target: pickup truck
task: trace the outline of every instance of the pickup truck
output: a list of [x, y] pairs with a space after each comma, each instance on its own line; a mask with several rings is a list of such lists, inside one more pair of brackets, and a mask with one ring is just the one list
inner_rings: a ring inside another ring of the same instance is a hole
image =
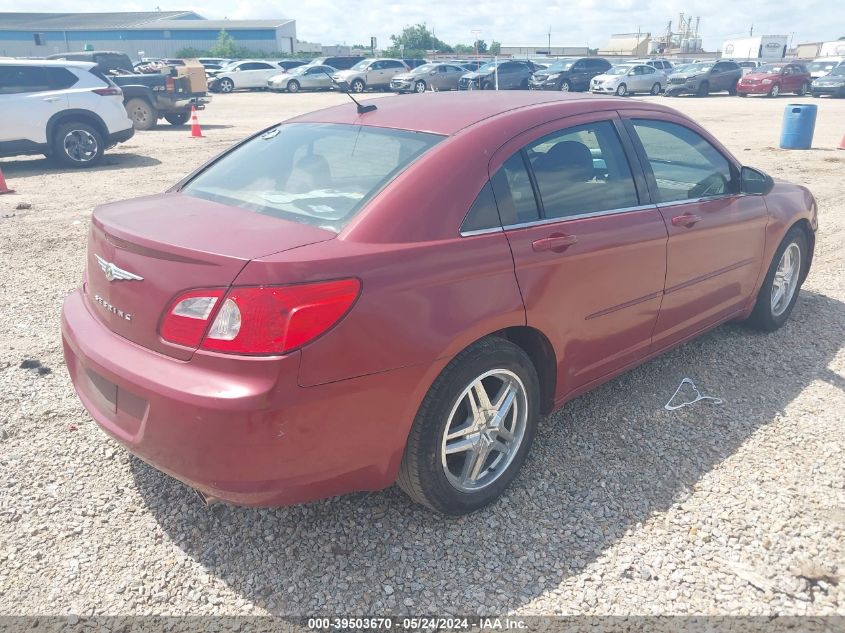
[[173, 125], [183, 125], [189, 120], [192, 106], [201, 111], [212, 98], [205, 92], [192, 92], [189, 77], [178, 74], [175, 68], [166, 67], [160, 72], [141, 74], [135, 73], [130, 58], [123, 53], [106, 51], [85, 51], [51, 55], [47, 59], [61, 59], [75, 61], [87, 61], [96, 63], [99, 70], [118, 86], [123, 91], [124, 105], [136, 130], [148, 130], [153, 128], [161, 117]]

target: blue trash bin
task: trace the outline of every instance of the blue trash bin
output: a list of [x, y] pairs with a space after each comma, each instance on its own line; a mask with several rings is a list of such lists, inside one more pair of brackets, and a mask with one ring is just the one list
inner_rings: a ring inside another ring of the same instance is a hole
[[809, 104], [788, 104], [784, 112], [780, 144], [780, 148], [787, 149], [811, 149], [818, 106]]

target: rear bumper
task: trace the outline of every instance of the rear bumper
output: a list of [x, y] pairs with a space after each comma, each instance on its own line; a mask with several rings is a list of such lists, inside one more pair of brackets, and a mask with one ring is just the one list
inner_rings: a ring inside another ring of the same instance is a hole
[[89, 413], [103, 430], [144, 461], [209, 496], [241, 505], [287, 505], [354, 491], [382, 489], [394, 482], [409, 428], [421, 400], [428, 375], [439, 368], [417, 366], [308, 388], [297, 385], [300, 352], [273, 358], [248, 358], [197, 352], [190, 361], [179, 361], [136, 345], [109, 331], [91, 312], [79, 289], [66, 298], [62, 311], [62, 335], [65, 359], [75, 390]]
[[128, 140], [134, 136], [135, 132], [134, 126], [130, 125], [127, 129], [116, 132], [110, 134], [108, 138], [108, 144], [110, 147]]

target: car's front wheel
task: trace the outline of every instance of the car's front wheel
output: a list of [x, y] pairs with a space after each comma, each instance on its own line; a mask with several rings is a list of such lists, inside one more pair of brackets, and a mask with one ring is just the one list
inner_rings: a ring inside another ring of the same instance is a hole
[[651, 89], [650, 94], [655, 96], [659, 94], [661, 90], [661, 85], [659, 82], [655, 82], [657, 83], [654, 83]]
[[627, 93], [627, 88], [626, 84], [622, 83], [620, 83], [615, 92], [617, 96], [625, 96]]
[[804, 82], [797, 93], [798, 96], [806, 96], [807, 94], [810, 90], [810, 85], [808, 82]]
[[567, 80], [563, 80], [560, 85], [559, 91], [563, 92], [570, 92], [571, 88], [571, 83]]
[[805, 268], [809, 263], [808, 241], [805, 232], [798, 227], [794, 227], [786, 235], [777, 250], [758, 294], [754, 309], [746, 324], [754, 328], [765, 331], [773, 331], [781, 327], [788, 319], [796, 301], [805, 275]]
[[415, 83], [414, 88], [415, 92], [418, 93], [423, 93], [426, 91], [427, 87], [425, 81], [421, 80], [420, 80]]
[[100, 131], [86, 123], [73, 122], [60, 124], [55, 131], [53, 137], [53, 149], [52, 156], [65, 165], [76, 168], [89, 167], [96, 165], [102, 158], [105, 149], [103, 137]]
[[521, 348], [502, 338], [490, 337], [474, 344], [456, 356], [440, 374], [423, 400], [409, 435], [399, 472], [398, 484], [415, 501], [445, 514], [460, 515], [478, 510], [498, 498], [515, 477], [525, 459], [535, 435], [539, 417], [539, 380], [533, 363]]
[[218, 85], [218, 89], [221, 93], [225, 93], [227, 94], [233, 92], [235, 88], [234, 82], [228, 78], [224, 78], [219, 81]]
[[780, 88], [779, 84], [776, 83], [772, 85], [768, 94], [769, 97], [776, 97], [778, 96], [780, 92]]
[[360, 79], [355, 79], [350, 86], [352, 91], [356, 93], [363, 93], [365, 89], [365, 83]]
[[290, 80], [287, 85], [287, 91], [290, 93], [295, 93], [299, 92], [300, 88], [300, 85], [298, 81], [294, 80]]

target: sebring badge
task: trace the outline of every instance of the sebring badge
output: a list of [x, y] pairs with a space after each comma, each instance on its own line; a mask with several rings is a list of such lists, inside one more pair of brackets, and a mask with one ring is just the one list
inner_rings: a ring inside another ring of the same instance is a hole
[[136, 280], [141, 281], [143, 277], [134, 274], [120, 268], [110, 262], [95, 254], [95, 256], [108, 281]]

